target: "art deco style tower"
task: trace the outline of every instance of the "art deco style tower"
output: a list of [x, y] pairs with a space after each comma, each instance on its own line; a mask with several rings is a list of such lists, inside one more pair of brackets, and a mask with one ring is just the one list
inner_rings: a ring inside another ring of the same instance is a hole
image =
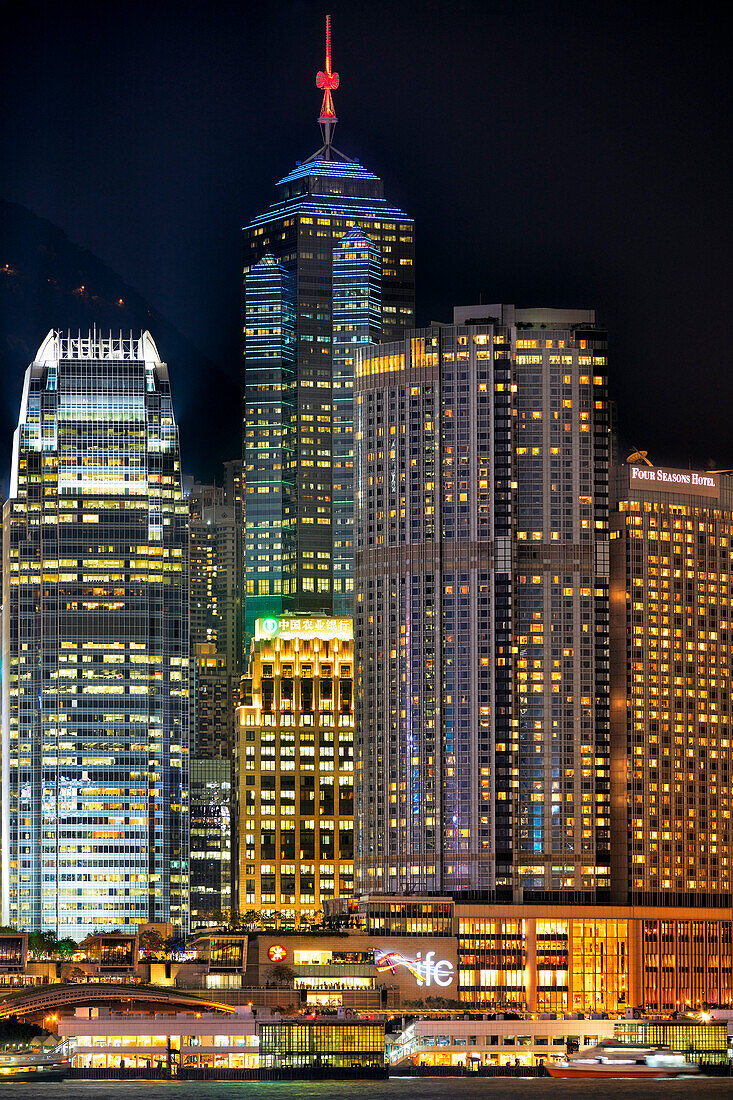
[[350, 434], [352, 384], [349, 345], [377, 338], [395, 339], [414, 322], [414, 236], [412, 219], [384, 199], [382, 180], [332, 146], [336, 118], [332, 97], [340, 78], [331, 69], [330, 24], [327, 19], [326, 63], [316, 82], [325, 91], [320, 118], [323, 141], [321, 149], [278, 182], [274, 204], [244, 228], [244, 350], [245, 398], [243, 451], [246, 513], [245, 582], [246, 648], [251, 639], [256, 618], [283, 613], [350, 613], [353, 586], [352, 477]]
[[14, 440], [10, 494], [3, 513], [3, 758], [2, 851], [3, 921], [23, 928], [42, 929], [79, 939], [95, 928], [130, 928], [149, 921], [170, 921], [185, 928], [188, 920], [188, 653], [187, 507], [182, 498], [179, 446], [168, 373], [150, 336], [74, 335], [51, 331], [26, 373], [19, 421]]
[[287, 617], [257, 620], [248, 676], [242, 679], [242, 704], [237, 710], [238, 734], [239, 910], [254, 909], [270, 918], [277, 911], [286, 925], [314, 919], [326, 900], [353, 896], [353, 656], [351, 619]]
[[524, 310], [498, 305], [456, 310], [456, 324], [413, 331], [405, 341], [366, 348], [357, 354], [356, 399], [355, 807], [357, 888], [363, 893], [461, 895], [493, 900], [608, 900], [610, 885], [610, 813], [608, 684], [608, 413], [606, 395], [606, 337], [586, 311]]

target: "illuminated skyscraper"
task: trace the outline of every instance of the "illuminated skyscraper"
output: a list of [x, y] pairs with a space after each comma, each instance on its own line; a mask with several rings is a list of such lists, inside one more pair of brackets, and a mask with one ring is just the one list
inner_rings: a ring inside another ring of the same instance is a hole
[[232, 775], [234, 752], [234, 700], [241, 670], [241, 654], [239, 646], [240, 554], [242, 527], [234, 480], [228, 475], [225, 487], [195, 484], [188, 497], [189, 523], [190, 616], [192, 703], [190, 779], [190, 908], [192, 926], [219, 922], [221, 912], [231, 908], [231, 831]]
[[287, 617], [257, 620], [248, 674], [242, 681], [243, 704], [238, 708], [239, 911], [253, 908], [271, 917], [277, 911], [286, 925], [315, 919], [324, 901], [353, 895], [354, 793], [353, 750], [353, 652], [351, 619]]
[[79, 939], [93, 929], [162, 921], [188, 926], [188, 636], [187, 507], [182, 498], [179, 446], [168, 373], [148, 332], [136, 337], [64, 334], [51, 331], [26, 373], [19, 422], [15, 435], [9, 498], [3, 512], [4, 534], [2, 896], [4, 921], [23, 928], [46, 929]]
[[353, 615], [354, 448], [353, 395], [355, 354], [360, 345], [378, 342], [381, 332], [381, 276], [382, 264], [379, 250], [362, 230], [352, 228], [336, 244], [333, 251], [333, 397], [332, 452], [333, 490], [332, 498], [333, 550], [333, 610], [335, 615]]
[[234, 723], [233, 700], [242, 666], [242, 656], [238, 645], [239, 597], [240, 577], [238, 571], [241, 518], [235, 502], [230, 499], [223, 487], [195, 484], [188, 497], [190, 550], [190, 640], [193, 651], [200, 656], [196, 664], [196, 720], [192, 728], [191, 748], [197, 755], [230, 759], [234, 743]]
[[634, 905], [704, 907], [731, 906], [731, 859], [733, 852], [731, 821], [731, 778], [733, 766], [733, 700], [731, 695], [733, 626], [733, 477], [652, 467], [643, 463], [621, 466], [616, 472], [615, 500], [611, 521], [612, 720], [615, 804], [618, 816], [614, 830], [614, 883]]
[[295, 307], [291, 274], [268, 252], [245, 274], [245, 335], [246, 357], [244, 441], [245, 539], [244, 562], [245, 586], [245, 646], [252, 635], [257, 617], [279, 613], [289, 600], [297, 559], [298, 528], [295, 501], [293, 456], [297, 431], [295, 372]]
[[[244, 352], [245, 364], [244, 463], [246, 522], [245, 571], [245, 611], [247, 644], [252, 637], [255, 618], [283, 612], [330, 613], [334, 607], [351, 610], [352, 528], [350, 430], [351, 365], [347, 344], [378, 338], [397, 339], [414, 321], [414, 236], [412, 219], [384, 199], [382, 180], [336, 150], [331, 141], [336, 121], [331, 93], [338, 85], [338, 75], [331, 70], [329, 30], [325, 70], [317, 78], [324, 95], [320, 119], [324, 145], [278, 182], [275, 202], [245, 228], [244, 285]], [[359, 232], [344, 242], [351, 229]]]
[[355, 388], [356, 414], [355, 792], [357, 884], [361, 893], [451, 893], [500, 900], [607, 900], [610, 888], [610, 750], [608, 704], [608, 483], [609, 433], [606, 391], [606, 337], [587, 311], [524, 310], [498, 305], [456, 310], [456, 324], [413, 331], [406, 340], [358, 351]]

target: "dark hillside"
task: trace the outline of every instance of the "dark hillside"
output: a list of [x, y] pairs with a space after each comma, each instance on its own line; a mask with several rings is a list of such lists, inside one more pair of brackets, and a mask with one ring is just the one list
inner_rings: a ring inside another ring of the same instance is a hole
[[11, 455], [12, 433], [17, 423], [23, 374], [50, 328], [87, 330], [94, 325], [104, 330], [150, 330], [163, 360], [169, 365], [176, 415], [180, 431], [184, 473], [203, 479], [219, 478], [221, 462], [240, 455], [240, 394], [231, 377], [217, 367], [96, 256], [72, 243], [60, 229], [17, 204], [0, 201], [0, 487], [6, 491]]

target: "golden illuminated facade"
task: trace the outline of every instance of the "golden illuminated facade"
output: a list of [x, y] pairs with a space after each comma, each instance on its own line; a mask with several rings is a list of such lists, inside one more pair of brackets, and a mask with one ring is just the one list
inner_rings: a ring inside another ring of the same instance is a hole
[[615, 1011], [638, 1002], [638, 989], [630, 999], [629, 937], [631, 924], [627, 913], [590, 908], [556, 908], [545, 912], [511, 906], [500, 909], [492, 907], [472, 912], [469, 907], [458, 909], [460, 1000], [496, 1008], [526, 1009], [540, 1012]]
[[616, 880], [626, 885], [631, 903], [651, 905], [731, 906], [731, 746], [733, 715], [731, 696], [733, 622], [733, 478], [633, 465], [618, 469], [611, 536], [614, 778], [614, 802], [619, 824], [615, 854]]
[[[658, 906], [553, 904], [545, 905], [471, 902], [448, 898], [372, 894], [361, 897], [356, 921], [375, 949], [406, 951], [401, 945], [411, 943], [407, 955], [418, 948], [425, 959], [431, 949], [435, 958], [456, 958], [458, 990], [444, 994], [484, 1011], [573, 1012], [623, 1012], [627, 1007], [657, 1012], [733, 1004], [732, 910], [721, 907], [702, 910], [671, 905], [663, 911]], [[450, 954], [450, 937], [456, 940], [456, 955]]]
[[238, 749], [239, 910], [255, 909], [267, 914], [279, 913], [285, 925], [312, 920], [326, 900], [350, 895], [353, 891], [353, 663], [352, 620], [298, 617], [257, 619], [247, 678], [242, 681], [242, 702], [237, 711]]
[[458, 989], [453, 996], [484, 1011], [575, 1012], [624, 1012], [627, 1006], [657, 1012], [733, 1004], [732, 922], [730, 908], [671, 907], [561, 904], [545, 905], [474, 903], [448, 899], [370, 895], [359, 900], [359, 921], [373, 943], [394, 950], [402, 938], [423, 937], [423, 958], [432, 947], [437, 958], [449, 956], [447, 936], [456, 936]]

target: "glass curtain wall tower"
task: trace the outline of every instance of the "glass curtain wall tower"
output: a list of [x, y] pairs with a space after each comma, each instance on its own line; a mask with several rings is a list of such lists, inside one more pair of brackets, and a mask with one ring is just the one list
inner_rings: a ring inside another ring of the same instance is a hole
[[26, 373], [19, 423], [14, 440], [10, 493], [4, 512], [2, 901], [4, 922], [81, 939], [94, 928], [129, 927], [152, 921], [188, 925], [188, 647], [187, 508], [182, 499], [179, 445], [168, 373], [148, 332], [136, 337], [67, 334], [51, 331]]
[[255, 620], [261, 615], [281, 610], [291, 591], [291, 577], [295, 568], [297, 536], [293, 462], [294, 436], [297, 430], [295, 370], [295, 307], [292, 275], [270, 254], [265, 254], [245, 276], [245, 327], [246, 349], [244, 449], [245, 511], [245, 639], [250, 637]]
[[[331, 94], [339, 79], [331, 70], [329, 40], [325, 70], [317, 79], [325, 94], [320, 119], [324, 142], [316, 154], [297, 166], [277, 183], [275, 202], [244, 229], [244, 467], [246, 530], [245, 559], [245, 644], [248, 649], [256, 618], [283, 612], [332, 613], [335, 595], [348, 604], [351, 561], [351, 482], [347, 441], [350, 387], [344, 336], [395, 339], [414, 322], [414, 235], [412, 218], [385, 200], [381, 179], [334, 149], [332, 138], [336, 121]], [[372, 256], [365, 262], [333, 254], [339, 243], [354, 228]], [[346, 317], [346, 282], [361, 280], [365, 292], [358, 295], [360, 318]], [[338, 516], [334, 524], [334, 495]]]
[[352, 616], [353, 608], [354, 445], [353, 396], [355, 354], [359, 345], [378, 342], [381, 332], [381, 285], [382, 263], [379, 250], [361, 230], [352, 227], [335, 246], [333, 252], [333, 332], [332, 495], [333, 553], [333, 614]]

